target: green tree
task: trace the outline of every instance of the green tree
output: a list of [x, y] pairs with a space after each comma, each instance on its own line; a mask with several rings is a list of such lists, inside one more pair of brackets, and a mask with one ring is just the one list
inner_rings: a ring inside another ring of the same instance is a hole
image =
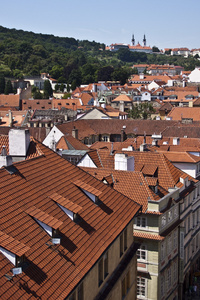
[[5, 94], [7, 95], [13, 93], [13, 88], [10, 80], [9, 79], [6, 83], [4, 93]]
[[43, 95], [40, 91], [38, 87], [34, 86], [32, 86], [31, 90], [33, 99], [42, 99], [43, 97]]
[[49, 80], [45, 80], [44, 83], [44, 99], [49, 99], [47, 98], [52, 97], [53, 93], [53, 92], [50, 81]]
[[153, 46], [152, 49], [153, 52], [160, 52], [159, 48], [155, 46]]
[[141, 102], [143, 103], [138, 103], [134, 105], [132, 110], [129, 110], [129, 117], [135, 119], [149, 119], [152, 113], [156, 112], [155, 111], [151, 103], [147, 102]]
[[0, 74], [0, 94], [3, 94], [5, 89], [5, 78], [3, 74]]

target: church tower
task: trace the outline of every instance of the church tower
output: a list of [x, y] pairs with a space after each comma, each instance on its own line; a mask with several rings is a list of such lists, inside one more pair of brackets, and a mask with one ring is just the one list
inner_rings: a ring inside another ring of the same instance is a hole
[[144, 48], [146, 45], [146, 38], [144, 34], [143, 43]]
[[132, 46], [136, 46], [135, 45], [134, 33], [132, 36]]

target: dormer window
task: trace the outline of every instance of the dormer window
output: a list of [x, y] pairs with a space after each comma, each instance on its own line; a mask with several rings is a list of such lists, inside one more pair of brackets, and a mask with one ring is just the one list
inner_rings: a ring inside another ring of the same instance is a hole
[[102, 193], [102, 192], [93, 187], [86, 183], [79, 180], [75, 181], [74, 184], [80, 188], [96, 205], [97, 203], [98, 205], [99, 197]]
[[42, 211], [34, 206], [30, 207], [31, 208], [26, 209], [26, 213], [28, 213], [50, 236], [53, 237], [56, 235], [56, 230], [58, 230], [59, 226], [61, 226], [63, 222], [57, 219]]
[[16, 267], [20, 265], [24, 262], [24, 254], [31, 248], [16, 240], [12, 237], [8, 235], [1, 231], [0, 232], [0, 252]]

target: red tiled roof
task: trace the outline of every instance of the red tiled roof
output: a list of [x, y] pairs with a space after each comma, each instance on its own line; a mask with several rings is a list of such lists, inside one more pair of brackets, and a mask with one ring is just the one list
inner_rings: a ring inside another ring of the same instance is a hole
[[[6, 168], [0, 168], [0, 207], [1, 211], [0, 226], [2, 232], [25, 246], [30, 248], [26, 253], [27, 268], [13, 280], [13, 285], [4, 276], [14, 266], [0, 253], [0, 286], [0, 299], [27, 299], [31, 297], [50, 299], [65, 299], [81, 281], [111, 244], [119, 235], [129, 223], [140, 209], [139, 205], [70, 163], [43, 145], [38, 144], [43, 154], [36, 158], [13, 164], [17, 171], [11, 175]], [[59, 227], [59, 234], [61, 238], [61, 244], [56, 246], [48, 247], [50, 237], [24, 210], [32, 206], [62, 223]], [[79, 211], [80, 217], [80, 222], [76, 223], [71, 220], [49, 195], [56, 197], [55, 193], [83, 208]], [[98, 191], [100, 204], [96, 205], [74, 184], [75, 182], [85, 188], [91, 187], [90, 192]]]
[[55, 192], [55, 193], [49, 195], [50, 198], [59, 204], [71, 211], [75, 213], [77, 213], [81, 211], [82, 209], [82, 207], [76, 204]]
[[39, 209], [34, 206], [32, 206], [30, 207], [25, 209], [26, 213], [27, 213], [31, 216], [42, 222], [55, 229], [59, 228], [59, 227], [64, 223], [46, 213]]
[[147, 239], [162, 241], [164, 238], [165, 237], [155, 234], [154, 234], [142, 232], [141, 231], [139, 232], [135, 230], [134, 231], [134, 237], [138, 238]]
[[6, 94], [0, 94], [0, 106], [8, 106], [19, 107], [20, 105], [20, 96], [19, 94], [13, 95], [15, 94], [4, 95]]
[[8, 235], [1, 231], [0, 232], [0, 246], [11, 252], [16, 255], [21, 256], [27, 252], [27, 251], [31, 248], [25, 245], [26, 244], [21, 243], [15, 239], [11, 236]]

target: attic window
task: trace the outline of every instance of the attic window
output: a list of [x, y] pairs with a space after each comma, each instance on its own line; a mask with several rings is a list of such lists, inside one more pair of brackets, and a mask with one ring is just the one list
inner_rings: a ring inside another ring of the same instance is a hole
[[96, 205], [97, 203], [98, 205], [99, 197], [102, 193], [102, 192], [91, 186], [90, 185], [79, 180], [75, 181], [74, 184], [80, 188]]
[[8, 235], [1, 231], [0, 232], [0, 252], [12, 263], [16, 266], [17, 266], [23, 262], [24, 260], [24, 254], [31, 248], [16, 240], [12, 237]]
[[60, 225], [61, 226], [63, 222], [57, 219], [42, 211], [34, 206], [30, 207], [31, 208], [26, 209], [26, 213], [28, 213], [50, 236], [54, 236], [56, 232]]
[[28, 109], [31, 109], [33, 107], [29, 106], [28, 105]]
[[77, 217], [79, 211], [82, 210], [82, 207], [76, 204], [62, 196], [55, 192], [56, 193], [51, 194], [49, 197], [57, 203], [60, 208], [64, 211], [71, 220], [76, 221]]
[[35, 103], [40, 104], [40, 102], [38, 101]]
[[51, 101], [49, 101], [48, 104], [51, 104]]

